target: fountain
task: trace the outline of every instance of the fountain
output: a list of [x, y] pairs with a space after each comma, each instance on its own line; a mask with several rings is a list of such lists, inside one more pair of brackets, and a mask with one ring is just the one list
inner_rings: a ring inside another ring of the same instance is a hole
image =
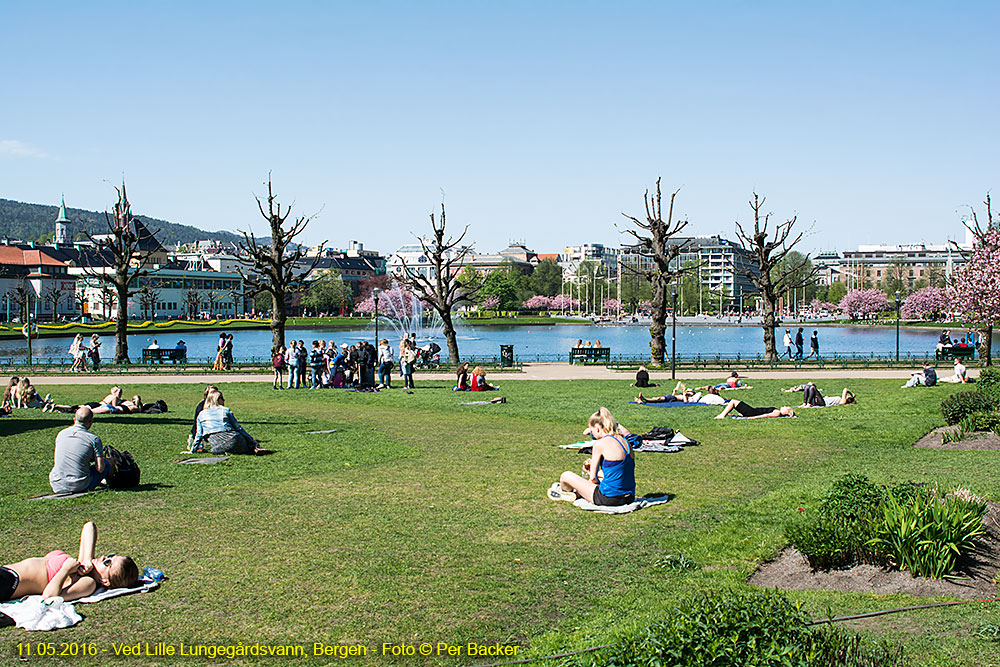
[[[378, 304], [379, 325], [388, 324], [395, 332], [399, 340], [412, 333], [416, 334], [418, 342], [427, 342], [442, 338], [443, 324], [433, 311], [430, 317], [424, 318], [424, 304], [411, 293], [402, 289], [396, 282], [391, 288], [380, 293]], [[358, 307], [359, 312], [374, 312], [374, 301], [370, 298]]]

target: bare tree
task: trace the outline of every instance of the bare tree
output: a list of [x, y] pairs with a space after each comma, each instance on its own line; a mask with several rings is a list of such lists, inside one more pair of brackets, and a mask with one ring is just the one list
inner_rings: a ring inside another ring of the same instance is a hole
[[184, 292], [183, 302], [185, 306], [189, 320], [193, 320], [197, 318], [198, 312], [203, 301], [202, 295], [196, 289], [190, 288]]
[[764, 310], [762, 323], [766, 357], [768, 361], [776, 361], [778, 357], [775, 344], [776, 308], [778, 300], [790, 291], [813, 283], [818, 269], [811, 266], [810, 256], [804, 255], [800, 261], [785, 261], [787, 256], [803, 237], [802, 231], [792, 237], [797, 215], [779, 224], [773, 230], [773, 238], [768, 239], [768, 226], [772, 213], [760, 213], [767, 198], [761, 198], [754, 191], [753, 200], [749, 202], [754, 218], [753, 234], [748, 234], [740, 223], [736, 221], [736, 233], [743, 249], [751, 253], [753, 260], [742, 272], [755, 286], [763, 302]]
[[139, 301], [142, 309], [144, 319], [148, 320], [155, 316], [155, 310], [160, 294], [160, 290], [147, 280], [138, 290]]
[[[293, 242], [303, 232], [313, 216], [298, 216], [286, 229], [285, 224], [291, 213], [291, 205], [282, 212], [282, 205], [278, 203], [272, 189], [270, 176], [267, 185], [267, 211], [260, 198], [256, 197], [259, 210], [270, 226], [270, 245], [263, 244], [252, 232], [241, 231], [245, 240], [237, 242], [237, 258], [241, 266], [239, 271], [245, 285], [255, 292], [266, 292], [271, 295], [272, 311], [271, 321], [272, 339], [272, 349], [276, 350], [285, 345], [285, 328], [287, 317], [287, 297], [315, 267], [319, 259], [320, 252], [311, 262], [303, 261], [306, 256], [305, 248]], [[326, 241], [319, 246], [321, 251]], [[243, 267], [250, 271], [244, 272]]]
[[408, 266], [402, 261], [403, 274], [400, 281], [414, 293], [416, 297], [433, 308], [441, 319], [451, 362], [456, 364], [460, 361], [457, 338], [452, 318], [453, 309], [463, 303], [472, 303], [479, 288], [467, 285], [459, 279], [458, 270], [471, 250], [471, 246], [461, 245], [468, 231], [468, 225], [458, 238], [446, 237], [446, 215], [444, 203], [441, 206], [440, 224], [436, 220], [434, 214], [430, 214], [432, 238], [417, 237], [424, 254], [429, 260], [432, 275], [426, 275]]
[[[969, 205], [971, 217], [962, 221], [966, 228], [972, 233], [974, 246], [981, 245], [985, 243], [987, 233], [1000, 225], [1000, 220], [995, 221], [992, 213], [990, 193], [988, 191], [984, 202], [986, 215], [985, 222], [985, 228], [980, 221], [974, 207]], [[992, 365], [992, 345], [993, 325], [985, 322], [978, 330], [979, 335], [978, 350], [982, 364], [988, 366]], [[971, 257], [971, 250], [962, 249], [956, 242], [952, 241], [953, 245], [966, 261]]]
[[623, 213], [622, 215], [643, 232], [625, 228], [622, 233], [631, 234], [638, 242], [630, 247], [639, 254], [649, 256], [653, 265], [647, 269], [638, 269], [623, 265], [628, 272], [641, 276], [650, 283], [652, 294], [651, 305], [652, 323], [649, 328], [651, 363], [663, 366], [666, 360], [665, 335], [668, 306], [668, 287], [681, 275], [699, 267], [701, 263], [680, 267], [678, 258], [682, 253], [686, 243], [670, 243], [670, 239], [677, 235], [690, 223], [686, 220], [673, 221], [674, 202], [679, 189], [671, 194], [667, 220], [662, 219], [661, 179], [657, 178], [655, 195], [647, 189], [644, 194], [645, 220]]
[[162, 249], [154, 234], [133, 217], [124, 182], [120, 190], [116, 187], [118, 198], [112, 213], [105, 212], [107, 233], [96, 237], [85, 231], [86, 236], [94, 245], [99, 262], [86, 264], [83, 268], [86, 275], [97, 280], [114, 292], [116, 307], [116, 346], [114, 363], [129, 364], [127, 333], [129, 297], [138, 291], [138, 279], [149, 275], [147, 268], [153, 255]]
[[61, 299], [65, 291], [55, 280], [49, 285], [47, 286], [42, 295], [45, 300], [52, 303], [52, 322], [56, 322], [57, 318], [57, 311], [58, 303]]

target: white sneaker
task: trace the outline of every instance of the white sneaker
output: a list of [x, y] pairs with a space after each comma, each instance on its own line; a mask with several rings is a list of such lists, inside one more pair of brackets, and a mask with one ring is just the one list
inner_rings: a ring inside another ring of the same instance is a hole
[[560, 482], [555, 482], [547, 491], [547, 497], [552, 500], [561, 500], [569, 502], [575, 501], [578, 497], [576, 493], [572, 491], [562, 491]]

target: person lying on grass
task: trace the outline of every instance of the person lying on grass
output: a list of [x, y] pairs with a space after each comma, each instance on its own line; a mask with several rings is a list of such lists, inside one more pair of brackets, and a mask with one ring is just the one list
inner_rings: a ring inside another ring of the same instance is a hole
[[817, 388], [811, 382], [803, 389], [803, 401], [802, 408], [819, 407], [828, 407], [852, 404], [856, 403], [856, 396], [846, 387], [842, 392], [841, 396], [823, 397]]
[[706, 391], [713, 387], [717, 389], [752, 389], [753, 387], [744, 383], [743, 381], [739, 379], [739, 375], [737, 371], [733, 371], [727, 379], [721, 383], [713, 385], [707, 385], [703, 387], [699, 387], [694, 390], [699, 391]]
[[644, 397], [641, 392], [635, 399], [635, 403], [646, 404], [653, 404], [677, 402], [695, 403], [713, 405], [724, 405], [728, 402], [719, 394], [719, 390], [713, 386], [709, 386], [704, 393], [686, 389], [683, 384], [678, 383], [678, 388], [675, 388], [674, 393], [659, 397]]
[[764, 418], [795, 417], [795, 411], [789, 406], [785, 406], [780, 408], [770, 407], [755, 408], [743, 401], [736, 399], [732, 399], [726, 406], [722, 413], [716, 416], [715, 419], [724, 419], [733, 411], [738, 412], [740, 416], [750, 419]]
[[15, 600], [28, 595], [40, 595], [47, 599], [57, 597], [70, 601], [89, 596], [102, 586], [109, 588], [130, 588], [135, 586], [139, 577], [138, 567], [130, 557], [111, 554], [102, 558], [95, 558], [97, 532], [94, 522], [88, 522], [83, 526], [77, 559], [59, 550], [51, 551], [43, 557], [30, 557], [15, 563], [0, 567], [0, 602]]
[[[42, 411], [75, 413], [78, 408], [85, 406], [91, 408], [93, 414], [130, 414], [143, 413], [147, 407], [142, 401], [140, 395], [135, 395], [130, 399], [121, 399], [121, 387], [115, 387], [109, 395], [101, 402], [90, 402], [79, 405], [58, 405], [50, 402]], [[117, 389], [117, 394], [113, 391]], [[115, 403], [109, 402], [113, 400]]]
[[592, 456], [583, 463], [587, 479], [567, 470], [560, 477], [558, 490], [554, 485], [549, 491], [550, 499], [574, 501], [578, 496], [596, 505], [613, 506], [626, 505], [635, 501], [635, 463], [631, 440], [636, 439], [627, 429], [617, 423], [607, 408], [602, 407], [588, 419], [588, 428], [583, 432], [594, 437]]
[[250, 454], [254, 455], [271, 454], [270, 450], [260, 448], [259, 443], [243, 429], [229, 408], [225, 406], [225, 401], [221, 391], [216, 388], [209, 391], [204, 401], [204, 406], [198, 415], [193, 445], [190, 451], [200, 451], [207, 448], [214, 454]]

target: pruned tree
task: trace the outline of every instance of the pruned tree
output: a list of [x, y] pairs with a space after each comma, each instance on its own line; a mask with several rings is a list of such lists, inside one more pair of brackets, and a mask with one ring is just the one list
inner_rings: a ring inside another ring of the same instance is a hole
[[735, 221], [737, 237], [743, 248], [751, 254], [753, 260], [741, 271], [754, 284], [763, 303], [763, 331], [766, 357], [768, 361], [776, 361], [778, 357], [775, 344], [776, 309], [778, 300], [792, 290], [801, 288], [815, 281], [818, 267], [810, 267], [811, 261], [807, 254], [798, 261], [785, 262], [791, 251], [803, 238], [802, 231], [793, 236], [797, 215], [773, 227], [773, 236], [769, 239], [768, 227], [772, 213], [761, 214], [766, 199], [754, 192], [749, 204], [753, 212], [754, 224], [752, 233], [748, 233], [739, 222]]
[[645, 220], [623, 213], [622, 215], [642, 231], [627, 228], [621, 232], [631, 234], [638, 242], [630, 248], [634, 252], [651, 258], [648, 268], [636, 268], [623, 263], [622, 267], [627, 272], [642, 276], [650, 285], [652, 293], [651, 305], [652, 323], [649, 328], [651, 363], [663, 366], [666, 360], [665, 333], [669, 304], [669, 286], [682, 275], [700, 267], [700, 262], [690, 266], [679, 266], [679, 258], [687, 243], [670, 243], [671, 239], [682, 231], [690, 223], [686, 219], [674, 221], [673, 216], [675, 198], [679, 190], [671, 194], [667, 220], [662, 219], [661, 179], [657, 178], [655, 195], [647, 189], [644, 194]]
[[237, 259], [240, 263], [239, 272], [245, 285], [253, 292], [258, 294], [266, 292], [271, 298], [272, 349], [276, 350], [285, 345], [285, 329], [287, 318], [287, 299], [293, 289], [302, 284], [305, 277], [316, 267], [326, 240], [320, 246], [320, 251], [310, 263], [306, 258], [306, 249], [293, 241], [303, 233], [314, 216], [299, 216], [286, 226], [292, 210], [291, 204], [283, 210], [274, 193], [270, 176], [267, 185], [266, 209], [260, 197], [255, 197], [261, 214], [267, 220], [270, 231], [270, 244], [266, 244], [252, 233], [240, 230], [244, 238], [237, 243]]
[[118, 200], [111, 213], [105, 211], [106, 233], [98, 236], [85, 232], [89, 241], [93, 244], [99, 262], [89, 263], [83, 267], [84, 273], [94, 279], [113, 292], [116, 305], [116, 345], [114, 363], [129, 364], [127, 333], [129, 297], [138, 292], [138, 279], [149, 275], [148, 266], [153, 255], [162, 248], [151, 231], [133, 217], [124, 182], [120, 190], [116, 187]]
[[189, 320], [195, 320], [203, 301], [203, 298], [199, 291], [193, 288], [185, 290], [183, 299]]
[[147, 280], [143, 284], [138, 291], [139, 302], [143, 313], [143, 318], [147, 320], [151, 319], [151, 314], [155, 317], [155, 307], [160, 295], [160, 290]]
[[463, 266], [465, 259], [471, 251], [471, 246], [463, 246], [462, 242], [468, 231], [468, 225], [458, 238], [446, 237], [446, 212], [443, 202], [441, 208], [440, 222], [436, 221], [434, 213], [430, 214], [432, 238], [417, 237], [424, 254], [429, 260], [431, 275], [427, 275], [408, 266], [402, 261], [402, 275], [400, 281], [420, 299], [434, 310], [442, 320], [450, 361], [455, 364], [460, 362], [457, 337], [452, 318], [452, 310], [461, 304], [474, 302], [479, 288], [464, 283], [459, 277], [458, 269]]
[[973, 247], [971, 251], [962, 248], [953, 242], [954, 247], [960, 252], [970, 268], [963, 271], [961, 266], [952, 277], [951, 292], [965, 312], [965, 316], [977, 327], [981, 363], [988, 366], [992, 365], [992, 338], [994, 329], [1000, 318], [997, 311], [996, 295], [989, 292], [999, 288], [996, 266], [991, 264], [1000, 254], [1000, 238], [997, 234], [1000, 220], [995, 220], [992, 213], [990, 192], [987, 192], [985, 200], [985, 225], [981, 223], [974, 207], [969, 206], [971, 214], [963, 223], [973, 236]]
[[53, 281], [52, 284], [48, 285], [41, 296], [48, 302], [52, 304], [52, 315], [51, 322], [57, 322], [57, 312], [58, 304], [62, 297], [67, 292], [59, 284], [57, 281]]

